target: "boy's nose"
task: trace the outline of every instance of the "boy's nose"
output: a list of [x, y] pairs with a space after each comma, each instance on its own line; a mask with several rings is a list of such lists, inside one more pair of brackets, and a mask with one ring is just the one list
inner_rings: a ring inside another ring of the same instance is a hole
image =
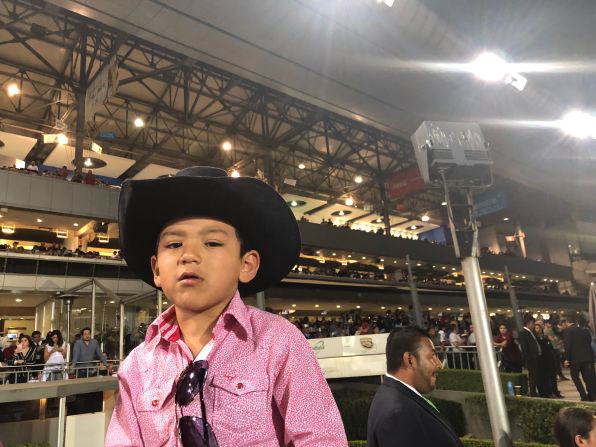
[[182, 255], [181, 259], [181, 263], [196, 263], [200, 262], [201, 259], [199, 255], [191, 251], [187, 251]]

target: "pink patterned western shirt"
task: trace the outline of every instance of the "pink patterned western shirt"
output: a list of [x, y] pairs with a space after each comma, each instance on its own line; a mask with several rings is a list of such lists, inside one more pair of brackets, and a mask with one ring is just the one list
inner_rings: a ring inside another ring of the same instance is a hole
[[[213, 330], [213, 347], [207, 358], [209, 365], [204, 393], [206, 405], [206, 415], [221, 447], [260, 446], [289, 446], [346, 447], [347, 442], [340, 414], [312, 349], [298, 329], [281, 317], [245, 305], [237, 292], [219, 318]], [[181, 413], [174, 400], [177, 379], [186, 366], [194, 359], [191, 352], [181, 338], [174, 305], [156, 319], [148, 328], [145, 342], [133, 350], [119, 369], [120, 392], [106, 438], [105, 446], [181, 446], [177, 426], [177, 418]], [[202, 416], [198, 395], [184, 410], [184, 415]]]

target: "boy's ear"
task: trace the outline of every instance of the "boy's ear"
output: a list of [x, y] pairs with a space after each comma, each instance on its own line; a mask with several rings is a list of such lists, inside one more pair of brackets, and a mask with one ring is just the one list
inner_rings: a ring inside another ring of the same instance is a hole
[[155, 285], [157, 288], [161, 288], [161, 283], [158, 265], [157, 264], [157, 259], [156, 255], [153, 255], [150, 260], [152, 272], [153, 272]]
[[259, 253], [255, 250], [251, 250], [244, 254], [241, 261], [242, 263], [239, 278], [240, 283], [247, 283], [254, 279], [258, 271], [260, 264], [260, 257]]

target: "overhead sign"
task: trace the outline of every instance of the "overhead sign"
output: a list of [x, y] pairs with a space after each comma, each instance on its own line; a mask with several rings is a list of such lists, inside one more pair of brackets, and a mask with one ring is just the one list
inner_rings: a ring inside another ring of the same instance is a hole
[[402, 170], [393, 174], [387, 179], [386, 186], [387, 193], [390, 199], [397, 199], [421, 190], [425, 188], [425, 183], [417, 166], [412, 166], [412, 167]]
[[491, 214], [509, 208], [509, 203], [508, 198], [506, 193], [497, 189], [492, 189], [476, 195], [474, 198], [475, 211], [476, 217], [479, 217]]
[[115, 94], [118, 86], [118, 68], [116, 55], [114, 55], [100, 70], [92, 81], [88, 86], [85, 95], [85, 117], [87, 121], [92, 121], [97, 110], [106, 100]]

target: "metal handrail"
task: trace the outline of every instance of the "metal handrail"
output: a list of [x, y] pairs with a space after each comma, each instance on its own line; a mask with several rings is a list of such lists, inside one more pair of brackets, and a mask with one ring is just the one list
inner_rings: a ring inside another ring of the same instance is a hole
[[0, 386], [15, 384], [31, 383], [62, 380], [67, 380], [74, 376], [74, 378], [89, 378], [97, 376], [103, 371], [109, 372], [112, 376], [116, 373], [122, 360], [107, 360], [108, 365], [107, 369], [100, 361], [80, 362], [73, 362], [58, 364], [42, 364], [0, 365]]

